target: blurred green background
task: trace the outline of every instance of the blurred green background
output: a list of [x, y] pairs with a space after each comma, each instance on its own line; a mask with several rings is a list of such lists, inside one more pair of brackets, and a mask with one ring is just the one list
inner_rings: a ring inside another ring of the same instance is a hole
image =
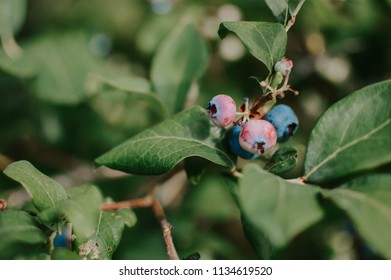
[[[129, 176], [107, 170], [95, 170], [92, 163], [95, 158], [133, 135], [161, 121], [163, 117], [146, 100], [128, 97], [114, 88], [102, 86], [97, 77], [127, 76], [142, 87], [149, 78], [153, 57], [162, 40], [175, 26], [184, 22], [192, 22], [209, 45], [210, 57], [208, 68], [190, 95], [189, 106], [197, 104], [205, 107], [210, 98], [219, 93], [228, 93], [239, 103], [243, 97], [255, 98], [261, 91], [257, 83], [250, 76], [266, 77], [267, 69], [248, 53], [234, 34], [222, 40], [216, 34], [221, 21], [276, 21], [263, 0], [218, 1], [176, 0], [71, 0], [53, 1], [47, 0], [13, 1], [14, 9], [10, 18], [9, 1], [2, 0], [0, 4], [0, 31], [3, 48], [0, 52], [0, 170], [14, 160], [25, 159], [31, 161], [35, 166], [67, 187], [93, 181], [97, 184], [105, 195], [117, 201], [142, 196], [150, 178]], [[295, 24], [289, 31], [286, 55], [295, 62], [290, 81], [293, 88], [301, 92], [298, 97], [289, 94], [281, 102], [291, 105], [299, 117], [300, 127], [291, 143], [299, 149], [299, 164], [285, 177], [292, 178], [302, 175], [302, 161], [309, 134], [319, 116], [333, 103], [359, 88], [391, 77], [391, 0], [307, 0], [298, 15]], [[242, 231], [239, 212], [220, 178], [211, 172], [195, 186], [191, 184], [177, 190], [171, 187], [162, 189], [167, 198], [163, 201], [170, 222], [173, 226], [174, 241], [181, 258], [198, 251], [203, 259], [245, 259], [256, 258]], [[293, 241], [291, 245], [277, 254], [277, 258], [376, 258], [345, 221], [330, 219], [310, 229]], [[166, 259], [166, 255], [159, 225], [149, 209], [135, 209], [138, 221], [135, 227], [127, 229], [115, 257], [119, 259]], [[0, 198], [8, 199], [10, 207], [21, 207], [27, 196], [11, 181], [0, 174]]]

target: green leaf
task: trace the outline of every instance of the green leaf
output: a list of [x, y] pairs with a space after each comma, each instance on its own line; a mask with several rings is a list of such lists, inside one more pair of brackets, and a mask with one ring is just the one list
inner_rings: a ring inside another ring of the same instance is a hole
[[206, 68], [208, 62], [209, 54], [206, 44], [200, 36], [194, 26], [190, 25], [184, 25], [180, 24], [172, 31], [159, 48], [152, 62], [151, 79], [154, 90], [161, 99], [165, 101], [170, 112], [177, 112], [183, 109], [187, 95], [193, 82], [201, 76]]
[[220, 27], [218, 32], [220, 37], [223, 38], [227, 35], [228, 31], [234, 32], [248, 49], [251, 54], [266, 65], [267, 69], [271, 72], [275, 63], [280, 60], [284, 56], [287, 40], [287, 35], [282, 25], [277, 23], [259, 22], [242, 21], [240, 22], [224, 22], [220, 24]]
[[[21, 253], [20, 257], [27, 255], [22, 249], [27, 249], [32, 247], [24, 247], [27, 246], [37, 245], [42, 246], [48, 238], [44, 234], [38, 227], [38, 224], [34, 218], [25, 212], [12, 210], [5, 211], [0, 211], [0, 259], [14, 258], [16, 253]], [[23, 246], [20, 249], [19, 246]], [[18, 252], [16, 248], [19, 248]]]
[[80, 242], [85, 241], [88, 237], [94, 233], [100, 213], [100, 206], [103, 200], [101, 193], [94, 185], [84, 185], [82, 186], [74, 187], [68, 192], [70, 197], [68, 200], [59, 203], [55, 206], [40, 213], [39, 217], [44, 223], [48, 224], [59, 221], [65, 216], [68, 221], [72, 223], [72, 230], [76, 237]]
[[80, 240], [76, 239], [76, 243], [78, 247], [79, 255], [88, 259], [111, 259], [113, 254], [117, 248], [122, 236], [122, 233], [125, 225], [123, 217], [115, 212], [100, 212], [97, 226], [95, 232], [86, 242], [80, 243]]
[[0, 35], [3, 39], [10, 36], [13, 37], [16, 32], [20, 29], [24, 21], [26, 13], [27, 4], [27, 0], [0, 0]]
[[26, 57], [22, 55], [21, 57], [20, 57], [12, 59], [0, 48], [0, 70], [13, 76], [19, 77], [22, 78], [32, 78], [35, 73], [35, 69], [34, 65], [24, 59]]
[[81, 260], [81, 258], [79, 255], [72, 251], [68, 249], [64, 248], [55, 248], [52, 254], [51, 255], [51, 260]]
[[325, 196], [333, 201], [346, 212], [356, 226], [361, 236], [378, 252], [388, 259], [391, 258], [391, 194], [391, 174], [374, 174], [357, 178], [345, 184], [338, 188], [328, 191], [324, 190]]
[[264, 232], [259, 229], [259, 227], [255, 226], [247, 220], [246, 216], [242, 214], [241, 218], [242, 226], [243, 226], [243, 230], [248, 241], [249, 241], [256, 253], [260, 259], [272, 259], [273, 255], [273, 247], [270, 241], [267, 237]]
[[243, 176], [239, 181], [239, 187], [238, 192], [239, 204], [243, 217], [258, 230], [265, 233], [267, 237], [271, 242], [273, 246], [280, 247], [284, 246], [294, 237], [299, 233], [320, 220], [323, 216], [323, 212], [317, 201], [318, 188], [314, 186], [300, 184], [288, 182], [279, 177], [265, 171], [255, 164], [248, 164], [243, 170]]
[[128, 227], [132, 227], [136, 224], [137, 220], [137, 218], [132, 209], [130, 208], [122, 208], [115, 211], [116, 214], [122, 217], [123, 220], [125, 225]]
[[314, 182], [319, 183], [338, 178], [363, 170], [367, 170], [382, 165], [391, 161], [391, 80], [372, 85], [359, 90], [338, 102], [329, 108], [321, 117], [311, 133], [305, 160], [305, 178], [310, 182]]
[[231, 168], [234, 164], [231, 158], [217, 145], [220, 139], [216, 139], [213, 133], [216, 127], [211, 124], [206, 112], [203, 108], [197, 106], [182, 112], [150, 129], [144, 131], [118, 146], [96, 159], [96, 164], [107, 166], [114, 169], [136, 174], [151, 174], [158, 175], [169, 171], [183, 159], [194, 156], [204, 158], [216, 164]]
[[138, 124], [143, 124], [142, 119], [147, 119], [150, 114], [154, 121], [165, 118], [168, 114], [168, 110], [158, 95], [152, 93], [151, 86], [148, 80], [140, 77], [124, 76], [108, 77], [97, 74], [89, 76], [87, 83], [89, 88], [89, 94], [92, 95], [90, 103], [93, 108], [111, 125], [117, 125], [126, 129], [132, 129]]
[[279, 175], [280, 175], [289, 171], [295, 167], [297, 163], [297, 154], [298, 152], [296, 148], [288, 146], [285, 146], [280, 148], [274, 153], [272, 157], [267, 163], [264, 168], [266, 170], [274, 174]]
[[37, 76], [33, 81], [36, 96], [40, 99], [44, 101], [62, 105], [72, 105], [77, 104], [83, 101], [87, 98], [84, 87], [88, 73], [95, 72], [99, 67], [99, 61], [96, 60], [89, 49], [87, 40], [82, 33], [63, 33], [61, 34], [47, 34], [34, 40], [34, 41], [24, 47], [24, 53], [28, 58], [36, 67]]
[[20, 183], [29, 193], [36, 208], [40, 211], [50, 208], [57, 205], [60, 202], [68, 199], [68, 196], [65, 191], [63, 187], [57, 182], [45, 175], [35, 168], [32, 164], [27, 161], [21, 160], [23, 161], [18, 161], [11, 164], [4, 170], [4, 174], [16, 181]]
[[305, 0], [265, 0], [266, 3], [272, 12], [279, 22], [285, 25], [286, 25], [288, 21], [292, 17], [296, 16], [299, 11]]

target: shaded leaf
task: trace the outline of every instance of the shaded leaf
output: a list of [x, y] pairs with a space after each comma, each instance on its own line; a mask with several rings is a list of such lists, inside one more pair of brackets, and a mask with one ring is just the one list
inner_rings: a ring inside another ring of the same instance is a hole
[[36, 96], [42, 100], [56, 104], [72, 105], [77, 104], [83, 101], [87, 98], [84, 88], [85, 83], [88, 73], [99, 69], [99, 61], [96, 60], [89, 49], [87, 40], [82, 33], [63, 33], [61, 34], [47, 34], [34, 40], [24, 48], [24, 52], [27, 57], [36, 67], [37, 76], [33, 81]]
[[24, 21], [26, 13], [27, 1], [25, 0], [2, 0], [0, 3], [0, 36], [4, 38], [9, 37], [9, 36], [13, 37], [16, 32], [20, 29]]
[[22, 78], [31, 78], [35, 73], [35, 67], [30, 62], [25, 60], [23, 55], [20, 57], [14, 59], [10, 58], [0, 47], [0, 70], [10, 75]]
[[190, 25], [185, 25], [179, 24], [168, 36], [159, 48], [152, 63], [151, 78], [154, 90], [161, 99], [165, 101], [170, 112], [179, 112], [183, 107], [189, 90], [193, 82], [200, 77], [206, 68], [208, 62], [209, 54], [206, 44], [200, 36], [194, 26]]
[[212, 133], [215, 127], [211, 125], [210, 121], [205, 110], [200, 107], [194, 107], [176, 115], [173, 119], [169, 119], [150, 129], [146, 130], [118, 146], [95, 160], [97, 164], [126, 172], [138, 174], [161, 174], [167, 172], [184, 159], [190, 157], [195, 156], [204, 158], [216, 164], [231, 168], [234, 164], [232, 160], [216, 143]]
[[223, 38], [227, 35], [228, 31], [234, 32], [248, 49], [251, 54], [266, 65], [267, 69], [271, 72], [275, 63], [280, 60], [284, 56], [287, 40], [287, 35], [282, 25], [277, 23], [259, 22], [242, 21], [240, 22], [225, 22], [221, 23], [218, 32], [220, 37]]
[[293, 237], [321, 219], [323, 217], [323, 213], [317, 201], [318, 188], [314, 186], [305, 185], [288, 182], [279, 177], [265, 171], [258, 166], [253, 164], [248, 164], [243, 171], [243, 176], [239, 181], [238, 198], [243, 217], [260, 232], [264, 232], [267, 237], [271, 242], [273, 246], [280, 247], [286, 245]]
[[357, 178], [339, 187], [329, 191], [325, 190], [323, 192], [325, 196], [333, 201], [346, 212], [356, 226], [361, 236], [378, 252], [388, 259], [391, 257], [391, 174], [375, 174]]
[[5, 211], [0, 211], [0, 259], [8, 258], [12, 258], [21, 251], [21, 256], [26, 256], [26, 252], [22, 251], [32, 247], [25, 247], [28, 246], [37, 245], [42, 246], [48, 239], [43, 232], [39, 229], [38, 224], [34, 218], [25, 212], [12, 210]]
[[81, 260], [81, 257], [76, 253], [68, 249], [64, 248], [55, 248], [52, 254], [51, 255], [51, 260]]
[[80, 240], [76, 239], [76, 242], [79, 253], [79, 255], [88, 259], [111, 259], [113, 254], [117, 248], [122, 236], [122, 234], [125, 224], [122, 216], [117, 214], [116, 212], [100, 212], [98, 223], [95, 230], [94, 234], [89, 237], [88, 240], [81, 243]]
[[126, 129], [131, 129], [138, 125], [146, 123], [144, 127], [157, 119], [162, 119], [168, 115], [167, 108], [158, 95], [152, 93], [151, 86], [148, 80], [139, 77], [125, 76], [108, 77], [97, 74], [93, 74], [88, 79], [88, 86], [91, 97], [90, 103], [92, 107], [97, 112], [111, 125], [115, 125], [120, 126]]
[[288, 21], [293, 17], [291, 16], [296, 16], [299, 11], [305, 0], [265, 0], [266, 3], [274, 15], [280, 23], [286, 25]]
[[83, 186], [75, 187], [68, 192], [70, 197], [68, 200], [59, 203], [55, 206], [40, 213], [39, 217], [44, 223], [49, 224], [61, 220], [65, 217], [68, 221], [72, 223], [72, 230], [76, 237], [77, 238], [82, 241], [87, 239], [90, 235], [94, 233], [100, 213], [100, 205], [103, 200], [101, 193], [94, 185], [84, 185]]
[[137, 218], [132, 209], [128, 208], [123, 208], [116, 210], [116, 214], [122, 217], [124, 223], [127, 227], [131, 227], [135, 225], [137, 221]]
[[184, 258], [182, 259], [185, 260], [199, 260], [201, 259], [201, 255], [197, 252], [193, 252], [195, 253], [192, 253]]
[[270, 241], [267, 237], [263, 231], [261, 231], [259, 227], [255, 226], [247, 219], [245, 215], [241, 216], [242, 227], [243, 225], [243, 230], [247, 239], [250, 243], [255, 251], [257, 255], [260, 259], [272, 259], [273, 253], [273, 247]]
[[288, 146], [285, 146], [280, 148], [274, 153], [272, 157], [267, 163], [264, 167], [264, 169], [274, 174], [279, 175], [285, 173], [289, 171], [295, 167], [297, 163], [297, 154], [298, 152], [296, 148]]
[[391, 161], [391, 80], [366, 87], [358, 91], [339, 101], [328, 109], [321, 117], [311, 133], [305, 160], [305, 177], [310, 182], [323, 182], [351, 174], [358, 171], [370, 169], [382, 165]]
[[32, 164], [27, 161], [21, 160], [23, 161], [18, 161], [11, 164], [4, 170], [4, 174], [16, 181], [20, 183], [29, 193], [36, 208], [40, 211], [56, 206], [60, 202], [68, 199], [68, 196], [65, 191], [63, 187], [57, 182], [45, 175], [35, 168]]

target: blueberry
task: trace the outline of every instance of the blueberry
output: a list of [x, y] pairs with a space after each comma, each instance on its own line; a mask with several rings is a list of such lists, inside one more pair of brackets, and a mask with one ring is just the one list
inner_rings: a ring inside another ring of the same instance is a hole
[[220, 126], [226, 126], [230, 124], [234, 121], [236, 114], [236, 104], [234, 100], [229, 96], [224, 94], [221, 94], [214, 97], [209, 103], [207, 110], [209, 116], [211, 120], [215, 125]]
[[240, 132], [242, 131], [242, 126], [237, 124], [231, 130], [231, 132], [229, 140], [229, 145], [232, 152], [238, 156], [245, 159], [250, 159], [255, 157], [255, 155], [251, 152], [245, 150], [240, 146], [239, 139]]
[[266, 115], [264, 119], [269, 122], [272, 123], [276, 130], [277, 134], [277, 141], [282, 142], [286, 141], [297, 131], [299, 123], [297, 117], [291, 108], [286, 105], [280, 104], [273, 107]]
[[267, 121], [263, 120], [255, 120], [253, 119], [245, 123], [239, 136], [239, 141], [242, 148], [247, 151], [257, 154], [263, 155], [268, 151], [274, 148], [276, 143], [277, 139], [276, 131], [273, 125]]

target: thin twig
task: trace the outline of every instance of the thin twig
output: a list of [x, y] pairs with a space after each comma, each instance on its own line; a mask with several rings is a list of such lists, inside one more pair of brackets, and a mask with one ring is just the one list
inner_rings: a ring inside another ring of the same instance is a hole
[[163, 233], [164, 243], [165, 241], [166, 249], [167, 253], [170, 260], [179, 260], [179, 257], [175, 248], [172, 237], [171, 232], [172, 227], [170, 223], [167, 220], [163, 209], [158, 201], [155, 197], [153, 197], [152, 202], [152, 209], [156, 217], [159, 221], [161, 225]]
[[[173, 241], [171, 232], [172, 226], [167, 220], [164, 210], [157, 199], [153, 192], [153, 188], [150, 193], [146, 196], [144, 198], [112, 203], [105, 203], [101, 205], [101, 211], [117, 210], [121, 208], [142, 208], [151, 207], [152, 211], [159, 222], [162, 228], [163, 236], [169, 260], [180, 260], [178, 255]], [[179, 171], [176, 169], [174, 175]], [[173, 176], [173, 174], [170, 174], [169, 178]]]
[[103, 203], [100, 208], [103, 211], [112, 211], [117, 210], [123, 208], [133, 208], [131, 209], [138, 208], [142, 208], [151, 207], [152, 203], [152, 199], [149, 195], [143, 198], [119, 202], [111, 203]]

